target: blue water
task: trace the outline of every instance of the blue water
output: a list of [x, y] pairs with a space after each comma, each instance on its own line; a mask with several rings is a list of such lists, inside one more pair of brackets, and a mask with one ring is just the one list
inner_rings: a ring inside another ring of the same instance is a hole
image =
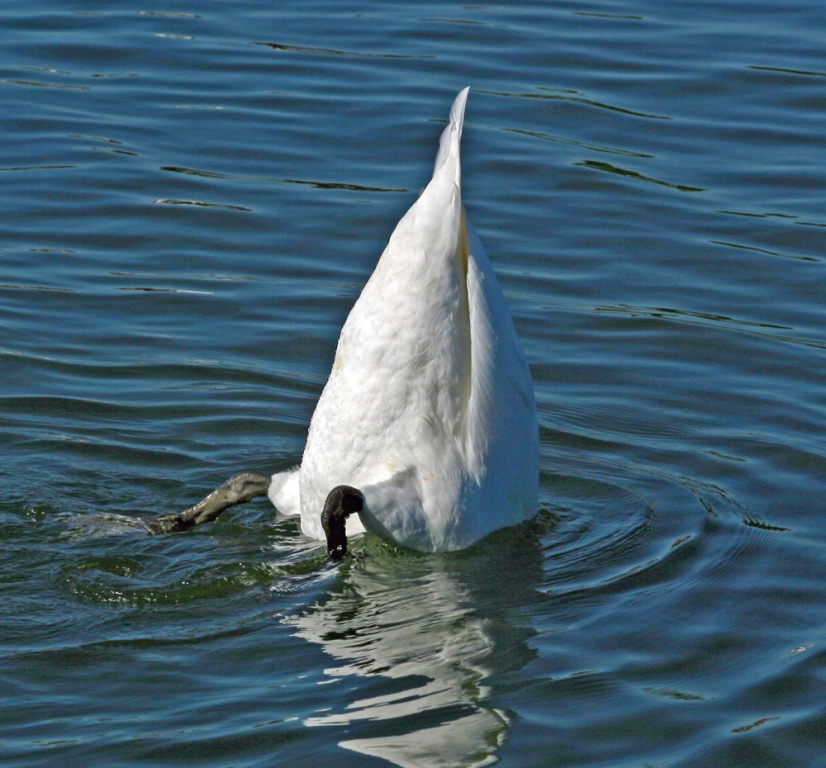
[[[826, 30], [819, 1], [515, 3], [509, 4], [181, 2], [143, 6], [122, 2], [33, 0], [0, 10], [0, 582], [0, 763], [11, 766], [472, 766], [799, 766], [825, 765], [826, 584], [826, 333], [824, 329]], [[541, 438], [540, 508], [534, 521], [451, 556], [416, 555], [366, 535], [354, 545], [368, 556], [325, 567], [323, 549], [263, 502], [240, 507], [189, 534], [150, 538], [113, 521], [184, 509], [239, 470], [278, 471], [299, 462], [310, 416], [330, 366], [338, 331], [396, 222], [426, 182], [452, 97], [471, 85], [463, 148], [464, 200], [501, 279], [535, 379]]]

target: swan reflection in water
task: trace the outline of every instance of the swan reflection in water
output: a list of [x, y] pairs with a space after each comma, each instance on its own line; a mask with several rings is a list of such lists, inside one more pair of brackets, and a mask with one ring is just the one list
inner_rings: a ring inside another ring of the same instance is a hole
[[348, 701], [347, 693], [330, 696], [331, 708], [303, 720], [309, 727], [346, 727], [348, 734], [338, 745], [365, 755], [380, 757], [402, 767], [477, 766], [492, 763], [511, 723], [508, 714], [490, 701], [486, 681], [491, 675], [521, 668], [535, 656], [527, 642], [533, 633], [525, 607], [543, 598], [535, 589], [541, 580], [542, 562], [533, 523], [500, 532], [473, 549], [459, 554], [423, 556], [395, 550], [368, 536], [368, 556], [341, 570], [339, 585], [302, 613], [286, 618], [300, 637], [319, 644], [336, 662], [324, 671], [330, 683], [343, 683], [350, 676], [373, 677], [368, 694]]

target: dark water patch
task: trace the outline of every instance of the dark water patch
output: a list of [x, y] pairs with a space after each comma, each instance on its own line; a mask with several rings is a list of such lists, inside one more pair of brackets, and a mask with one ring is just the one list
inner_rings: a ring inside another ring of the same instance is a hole
[[175, 206], [188, 206], [244, 212], [251, 212], [252, 209], [240, 206], [225, 204], [213, 203], [195, 200], [171, 199], [160, 198], [153, 201], [157, 204]]
[[341, 57], [348, 58], [374, 58], [397, 59], [434, 59], [434, 56], [378, 52], [356, 51], [348, 51], [331, 48], [292, 45], [270, 42], [255, 42], [254, 45], [265, 46], [280, 52]]
[[0, 82], [14, 85], [38, 88], [48, 88], [83, 91], [89, 90], [89, 87], [77, 85], [68, 84], [50, 83], [41, 81], [29, 80], [25, 80], [3, 79]]
[[138, 15], [163, 18], [179, 19], [197, 19], [204, 18], [199, 14], [195, 13], [175, 12], [149, 11], [137, 11]]
[[807, 77], [826, 77], [826, 72], [818, 71], [811, 71], [787, 69], [778, 67], [772, 67], [752, 65], [748, 68], [759, 71], [776, 72], [783, 74], [804, 76]]
[[36, 166], [17, 166], [0, 168], [0, 171], [10, 172], [45, 170], [63, 170], [75, 168], [77, 166], [71, 165], [40, 165]]
[[559, 101], [614, 112], [631, 117], [655, 120], [669, 120], [674, 119], [667, 116], [642, 112], [588, 98], [582, 94], [567, 91], [555, 92], [547, 88], [540, 88], [535, 92], [513, 92], [485, 91], [486, 95], [505, 98], [528, 99], [537, 99], [553, 101]]
[[633, 180], [660, 185], [682, 192], [701, 192], [705, 191], [703, 188], [674, 183], [646, 176], [637, 172], [622, 168], [608, 163], [592, 161], [583, 161], [580, 165], [587, 168], [604, 172], [610, 173], [629, 178]]
[[634, 21], [643, 21], [645, 17], [636, 15], [626, 14], [606, 13], [590, 12], [573, 12], [573, 15], [603, 19]]
[[[274, 584], [279, 579], [286, 579], [320, 567], [324, 562], [326, 555], [319, 546], [319, 554], [306, 563], [294, 565], [287, 563], [277, 565], [236, 563], [196, 570], [188, 569], [184, 577], [173, 578], [172, 574], [162, 573], [151, 578], [144, 575], [139, 579], [134, 578], [139, 567], [136, 562], [93, 558], [72, 565], [54, 578], [58, 587], [69, 592], [74, 599], [98, 604], [105, 603], [119, 604], [136, 608], [148, 605], [182, 605], [197, 601], [219, 601], [249, 590], [276, 590]], [[89, 521], [93, 525], [108, 525], [117, 530], [116, 521]]]
[[515, 134], [521, 135], [561, 144], [565, 144], [587, 150], [602, 153], [644, 159], [652, 159], [653, 155], [616, 147], [600, 146], [589, 144], [570, 138], [564, 138], [559, 136], [555, 136], [536, 131], [528, 131], [516, 129], [506, 129]]
[[803, 261], [809, 261], [816, 262], [821, 260], [813, 257], [802, 256], [798, 257], [784, 254], [774, 251], [740, 243], [727, 242], [723, 241], [711, 241], [712, 244], [719, 245], [726, 248], [731, 248], [752, 251], [756, 253], [783, 258], [797, 259]]
[[313, 181], [308, 180], [268, 177], [243, 176], [235, 174], [228, 174], [188, 168], [169, 166], [162, 166], [160, 170], [210, 179], [220, 179], [266, 183], [273, 183], [303, 185], [323, 189], [332, 189], [363, 192], [410, 192], [403, 188], [389, 188], [373, 187], [350, 183]]

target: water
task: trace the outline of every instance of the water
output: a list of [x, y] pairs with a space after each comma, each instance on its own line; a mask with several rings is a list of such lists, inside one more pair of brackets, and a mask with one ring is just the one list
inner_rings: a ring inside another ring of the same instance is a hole
[[[4, 765], [461, 766], [784, 766], [824, 766], [826, 625], [823, 617], [826, 337], [823, 320], [826, 67], [821, 3], [705, 2], [444, 4], [214, 3], [33, 2], [0, 12], [0, 192], [4, 211], [0, 258], [0, 757]], [[326, 378], [339, 328], [395, 223], [426, 181], [451, 99], [471, 84], [463, 152], [465, 203], [500, 275], [534, 375], [541, 430], [541, 507], [534, 521], [453, 556], [421, 556], [365, 536], [356, 546], [368, 556], [329, 568], [321, 548], [262, 503], [241, 507], [191, 534], [156, 538], [96, 520], [182, 510], [238, 470], [277, 471], [299, 462], [312, 407]]]

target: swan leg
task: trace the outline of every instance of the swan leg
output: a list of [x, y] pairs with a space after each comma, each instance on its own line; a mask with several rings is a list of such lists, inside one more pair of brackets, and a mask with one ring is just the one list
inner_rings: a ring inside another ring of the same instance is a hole
[[201, 524], [213, 521], [223, 512], [230, 507], [247, 502], [259, 496], [266, 496], [271, 478], [254, 472], [245, 472], [230, 479], [195, 505], [179, 513], [172, 513], [153, 518], [145, 518], [143, 522], [151, 534], [163, 534], [184, 531]]

